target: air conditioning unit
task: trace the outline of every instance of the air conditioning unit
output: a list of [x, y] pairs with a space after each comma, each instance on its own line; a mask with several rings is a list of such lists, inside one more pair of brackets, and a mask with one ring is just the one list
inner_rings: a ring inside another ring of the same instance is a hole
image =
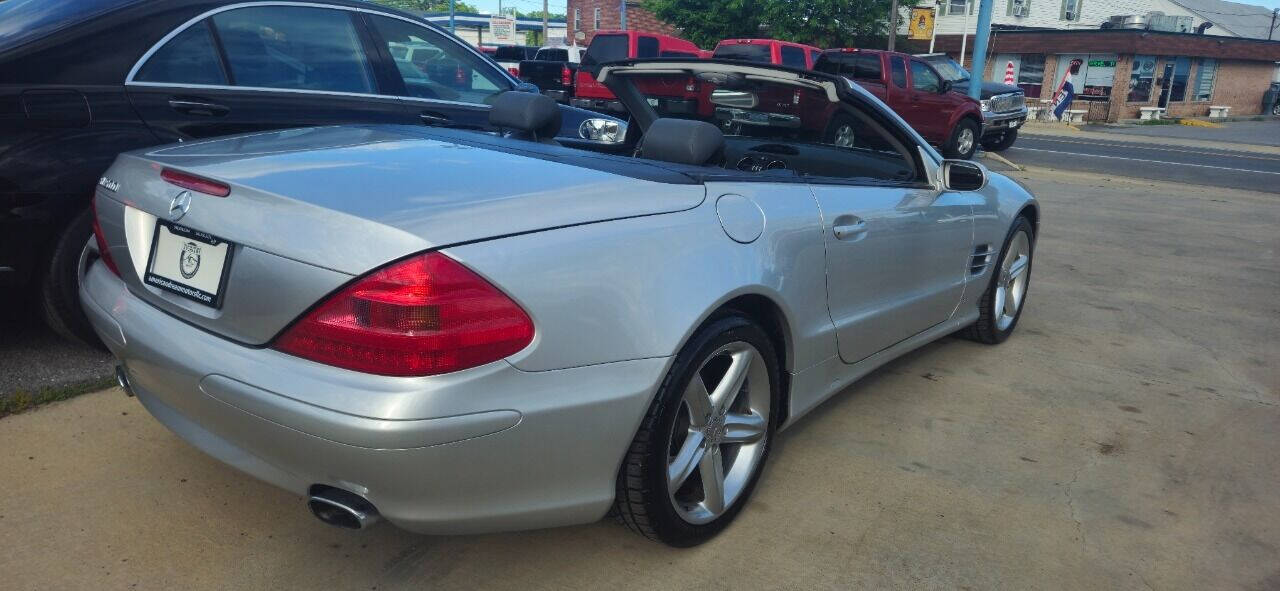
[[1013, 0], [1012, 5], [1012, 16], [1019, 17], [1026, 17], [1029, 13], [1029, 7], [1026, 0]]
[[1076, 12], [1068, 10], [1069, 11], [1065, 11], [1065, 20], [1072, 21], [1077, 19]]

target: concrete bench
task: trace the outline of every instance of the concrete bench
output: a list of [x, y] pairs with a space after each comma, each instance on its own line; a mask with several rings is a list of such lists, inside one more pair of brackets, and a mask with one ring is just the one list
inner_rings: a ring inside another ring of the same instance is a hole
[[1080, 109], [1082, 110], [1067, 110], [1063, 112], [1062, 122], [1067, 123], [1083, 122], [1084, 116], [1087, 112], [1087, 110]]
[[1227, 118], [1230, 114], [1229, 112], [1231, 108], [1230, 106], [1211, 106], [1209, 108], [1209, 118]]
[[1165, 112], [1165, 108], [1159, 107], [1140, 107], [1140, 120], [1157, 120], [1162, 118]]
[[1036, 106], [1028, 105], [1027, 108], [1028, 111], [1027, 118], [1030, 121], [1034, 121], [1039, 119], [1040, 115], [1044, 108], [1040, 106]]

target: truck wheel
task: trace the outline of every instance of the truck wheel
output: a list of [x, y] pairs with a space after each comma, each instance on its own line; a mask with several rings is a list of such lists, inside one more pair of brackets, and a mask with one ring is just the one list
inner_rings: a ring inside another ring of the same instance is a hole
[[1278, 102], [1272, 107], [1271, 112], [1273, 115], [1280, 116], [1280, 102]]
[[51, 253], [40, 284], [41, 307], [45, 323], [60, 336], [99, 348], [104, 347], [91, 327], [89, 321], [83, 311], [78, 292], [78, 266], [80, 255], [93, 233], [91, 209], [86, 209], [77, 215], [58, 238]]
[[836, 115], [832, 120], [825, 134], [826, 143], [841, 147], [850, 148], [855, 146], [856, 141], [853, 120], [847, 116], [843, 115]]
[[973, 120], [965, 118], [960, 120], [953, 130], [949, 139], [943, 150], [945, 155], [949, 158], [964, 159], [971, 159], [978, 145], [979, 131], [978, 126]]
[[984, 137], [981, 143], [984, 150], [992, 152], [997, 152], [1005, 150], [1013, 145], [1018, 135], [1018, 129], [1005, 131], [1002, 134]]

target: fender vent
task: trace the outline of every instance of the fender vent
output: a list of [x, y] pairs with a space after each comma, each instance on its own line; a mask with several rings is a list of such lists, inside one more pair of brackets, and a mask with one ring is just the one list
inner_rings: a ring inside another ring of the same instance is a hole
[[990, 244], [984, 244], [976, 247], [970, 261], [969, 270], [972, 275], [981, 275], [991, 264], [994, 257], [994, 252]]

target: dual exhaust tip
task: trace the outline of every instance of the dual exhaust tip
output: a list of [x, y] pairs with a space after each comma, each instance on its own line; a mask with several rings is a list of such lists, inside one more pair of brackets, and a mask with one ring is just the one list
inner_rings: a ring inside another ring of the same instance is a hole
[[371, 526], [380, 520], [380, 516], [373, 504], [359, 495], [348, 491], [323, 485], [313, 485], [309, 492], [308, 506], [312, 512], [320, 521], [333, 526], [348, 529], [364, 529]]

